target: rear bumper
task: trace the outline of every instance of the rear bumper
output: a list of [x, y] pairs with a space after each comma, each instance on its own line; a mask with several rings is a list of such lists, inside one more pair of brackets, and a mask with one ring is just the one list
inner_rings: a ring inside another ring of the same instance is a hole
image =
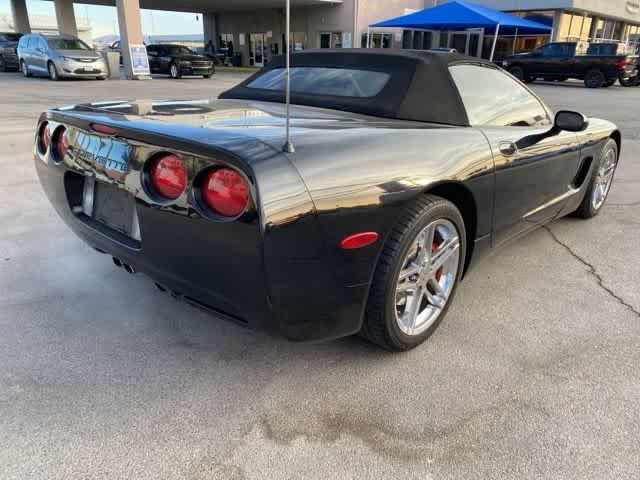
[[141, 242], [137, 243], [80, 213], [74, 212], [71, 206], [81, 200], [84, 177], [63, 165], [51, 165], [36, 157], [35, 164], [40, 181], [49, 200], [57, 212], [74, 233], [95, 249], [120, 259], [167, 289], [212, 311], [219, 312], [239, 323], [270, 329], [271, 316], [259, 260], [259, 242], [255, 239], [252, 225], [242, 225], [233, 232], [227, 232], [222, 238], [214, 223], [159, 210], [136, 200], [135, 208], [140, 224]]
[[189, 302], [235, 322], [298, 341], [326, 340], [356, 333], [360, 328], [364, 303], [368, 293], [368, 285], [347, 286], [335, 278], [326, 261], [319, 257], [304, 259], [294, 256], [295, 245], [307, 236], [319, 243], [313, 218], [309, 217], [310, 224], [290, 226], [294, 231], [280, 231], [264, 236], [257, 218], [252, 222], [214, 222], [196, 215], [168, 211], [136, 198], [135, 208], [140, 228], [140, 242], [132, 241], [79, 212], [77, 206], [82, 202], [84, 174], [66, 163], [56, 164], [35, 152], [35, 168], [46, 195], [58, 214], [78, 237], [97, 250], [119, 259], [163, 287]]

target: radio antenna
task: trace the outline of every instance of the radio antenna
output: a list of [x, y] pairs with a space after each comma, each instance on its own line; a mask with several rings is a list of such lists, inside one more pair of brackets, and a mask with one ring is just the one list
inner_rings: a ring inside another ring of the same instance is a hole
[[291, 82], [290, 59], [290, 10], [291, 9], [290, 0], [286, 0], [285, 43], [286, 54], [285, 61], [286, 68], [285, 69], [285, 102], [286, 118], [285, 123], [286, 135], [285, 142], [283, 146], [283, 152], [290, 153], [294, 153], [295, 150], [290, 138], [290, 104]]

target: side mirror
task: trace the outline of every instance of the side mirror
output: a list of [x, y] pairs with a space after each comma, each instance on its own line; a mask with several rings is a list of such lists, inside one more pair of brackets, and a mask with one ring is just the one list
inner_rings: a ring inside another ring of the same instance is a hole
[[559, 111], [556, 115], [554, 125], [556, 129], [571, 132], [579, 132], [583, 131], [587, 128], [589, 123], [587, 117], [580, 113], [569, 111]]

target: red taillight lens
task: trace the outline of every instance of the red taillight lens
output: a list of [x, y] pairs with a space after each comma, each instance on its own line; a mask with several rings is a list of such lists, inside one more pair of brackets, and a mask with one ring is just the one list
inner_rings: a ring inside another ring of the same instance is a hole
[[628, 59], [625, 58], [618, 63], [618, 67], [621, 68], [626, 68], [628, 64]]
[[43, 154], [49, 146], [51, 138], [51, 134], [48, 122], [43, 122], [40, 127], [38, 133], [38, 137], [39, 149]]
[[187, 180], [187, 175], [186, 168], [181, 158], [171, 154], [166, 154], [158, 157], [154, 160], [149, 171], [151, 183], [155, 192], [162, 197], [173, 200], [178, 198], [186, 188]]
[[249, 188], [244, 178], [237, 172], [228, 168], [221, 168], [210, 172], [205, 177], [202, 186], [202, 197], [204, 202], [213, 212], [226, 217], [235, 217], [242, 213], [247, 206], [249, 199]]
[[53, 142], [54, 156], [57, 161], [62, 161], [67, 152], [69, 148], [68, 138], [67, 135], [67, 131], [65, 127], [59, 127], [54, 131]]

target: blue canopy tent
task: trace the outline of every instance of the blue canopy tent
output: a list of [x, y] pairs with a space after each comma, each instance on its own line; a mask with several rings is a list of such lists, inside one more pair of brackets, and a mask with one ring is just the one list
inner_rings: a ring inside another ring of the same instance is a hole
[[494, 34], [494, 38], [492, 46], [490, 60], [493, 61], [497, 39], [499, 34], [513, 35], [550, 34], [552, 30], [550, 26], [528, 20], [497, 10], [481, 5], [461, 0], [453, 0], [453, 1], [412, 13], [372, 24], [371, 28], [398, 28], [418, 30], [464, 30], [474, 28], [483, 29], [484, 33]]

